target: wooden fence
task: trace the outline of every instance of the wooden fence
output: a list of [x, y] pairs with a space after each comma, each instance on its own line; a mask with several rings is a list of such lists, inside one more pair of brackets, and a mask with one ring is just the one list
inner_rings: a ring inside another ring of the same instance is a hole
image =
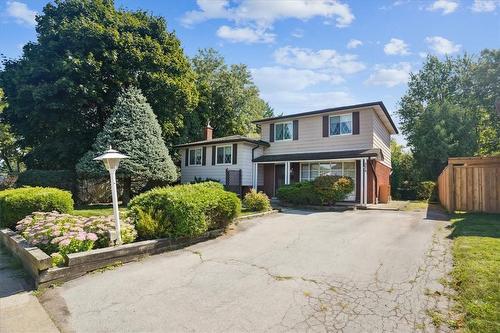
[[447, 166], [443, 171], [438, 178], [438, 191], [440, 202], [447, 210], [452, 211], [457, 210], [466, 211], [496, 213], [500, 213], [500, 157], [479, 157], [475, 158], [450, 158]]

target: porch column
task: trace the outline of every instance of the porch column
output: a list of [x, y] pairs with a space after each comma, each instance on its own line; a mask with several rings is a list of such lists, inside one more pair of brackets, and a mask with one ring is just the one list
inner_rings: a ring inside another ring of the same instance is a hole
[[367, 202], [367, 192], [368, 194], [367, 181], [367, 159], [365, 158], [362, 163], [362, 171], [363, 177], [362, 175], [363, 181], [362, 185], [363, 187], [363, 201], [366, 206]]
[[290, 184], [290, 162], [285, 162], [285, 185], [286, 185]]
[[257, 192], [258, 182], [258, 163], [253, 163], [253, 175], [252, 182], [252, 186]]
[[359, 204], [362, 205], [363, 205], [364, 195], [364, 185], [363, 187], [364, 181], [363, 163], [363, 159], [361, 159], [359, 160], [360, 170], [360, 179], [356, 180], [359, 182], [359, 191], [360, 189], [359, 198]]

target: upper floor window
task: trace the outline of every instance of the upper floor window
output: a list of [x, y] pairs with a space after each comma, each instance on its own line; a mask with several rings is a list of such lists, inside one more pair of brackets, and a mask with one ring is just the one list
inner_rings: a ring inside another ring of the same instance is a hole
[[291, 122], [287, 122], [279, 123], [275, 124], [275, 141], [279, 141], [292, 140], [293, 130], [293, 122], [289, 121]]
[[216, 160], [216, 164], [231, 164], [232, 162], [232, 147], [231, 145], [228, 145], [224, 146], [218, 146], [216, 151], [217, 153]]
[[330, 136], [337, 135], [345, 135], [352, 134], [352, 114], [348, 114], [344, 115], [340, 115], [330, 116], [330, 127], [329, 132]]
[[190, 149], [189, 152], [189, 165], [192, 166], [198, 165], [202, 165], [202, 148], [197, 148], [193, 149]]

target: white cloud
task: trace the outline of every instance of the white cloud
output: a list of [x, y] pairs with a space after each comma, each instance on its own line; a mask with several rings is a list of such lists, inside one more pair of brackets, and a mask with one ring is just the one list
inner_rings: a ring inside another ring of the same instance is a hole
[[409, 50], [408, 49], [408, 44], [406, 44], [403, 40], [395, 38], [391, 38], [389, 42], [384, 46], [384, 52], [388, 55], [406, 55], [410, 54]]
[[274, 42], [275, 35], [258, 29], [253, 29], [248, 27], [240, 28], [232, 28], [228, 26], [224, 25], [217, 30], [217, 36], [223, 39], [225, 39], [231, 42], [256, 43], [270, 43]]
[[426, 58], [428, 54], [425, 52], [419, 52], [418, 55], [422, 58]]
[[293, 37], [298, 38], [302, 38], [304, 35], [304, 31], [301, 29], [295, 29], [291, 34]]
[[337, 75], [331, 73], [315, 71], [307, 69], [285, 68], [278, 66], [274, 66], [270, 67], [263, 67], [250, 69], [255, 82], [261, 91], [271, 93], [291, 91], [300, 91], [320, 83], [333, 84], [337, 84], [343, 82], [343, 78]]
[[408, 82], [409, 74], [411, 70], [411, 65], [406, 62], [402, 62], [388, 67], [380, 65], [376, 65], [374, 71], [365, 82], [366, 84], [375, 85], [383, 85], [387, 87], [393, 87], [400, 84], [404, 84]]
[[362, 41], [355, 39], [351, 39], [347, 44], [347, 48], [349, 49], [353, 49], [358, 47], [362, 45], [363, 43]]
[[474, 0], [474, 2], [472, 8], [471, 8], [473, 12], [491, 12], [495, 11], [496, 7], [496, 2], [493, 0]]
[[269, 103], [277, 113], [291, 114], [300, 112], [318, 110], [327, 108], [352, 104], [356, 102], [355, 98], [347, 91], [307, 92], [283, 91], [284, 92], [270, 93], [262, 92], [260, 97], [269, 102]]
[[425, 41], [426, 41], [430, 49], [437, 53], [442, 55], [447, 54], [451, 54], [459, 51], [461, 47], [461, 45], [453, 43], [453, 42], [445, 38], [438, 36], [434, 36], [430, 37], [426, 37]]
[[437, 0], [427, 7], [427, 10], [432, 11], [442, 11], [442, 14], [445, 15], [452, 13], [458, 8], [458, 2], [449, 0]]
[[322, 69], [333, 70], [338, 73], [349, 74], [355, 73], [365, 69], [365, 65], [361, 62], [357, 60], [357, 56], [352, 54], [340, 54], [336, 51], [332, 49], [324, 49], [316, 51], [306, 48], [297, 48], [289, 46], [286, 46], [279, 49], [274, 52], [274, 58], [277, 63], [283, 65], [292, 66], [300, 68], [313, 69]]
[[6, 12], [7, 16], [14, 18], [18, 23], [22, 24], [26, 24], [31, 26], [35, 26], [36, 24], [35, 18], [37, 13], [33, 10], [29, 9], [29, 7], [24, 3], [16, 1], [7, 1]]

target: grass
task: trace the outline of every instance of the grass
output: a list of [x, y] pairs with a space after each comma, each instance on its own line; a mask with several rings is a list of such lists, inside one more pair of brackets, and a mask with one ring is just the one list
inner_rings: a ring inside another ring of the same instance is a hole
[[428, 205], [428, 201], [413, 200], [411, 201], [403, 207], [400, 209], [406, 211], [423, 210], [427, 209]]
[[463, 314], [463, 322], [459, 323], [463, 328], [464, 332], [500, 332], [500, 214], [455, 213], [452, 218], [453, 230], [450, 236], [455, 239], [452, 249], [454, 260], [454, 265], [451, 284], [457, 292], [455, 299], [458, 311]]
[[[113, 210], [112, 205], [88, 205], [84, 206], [81, 206], [75, 209], [74, 210], [72, 214], [74, 215], [86, 217], [97, 216], [106, 216], [113, 215]], [[121, 218], [122, 217], [124, 217], [126, 213], [126, 208], [127, 207], [123, 206], [119, 208]]]

